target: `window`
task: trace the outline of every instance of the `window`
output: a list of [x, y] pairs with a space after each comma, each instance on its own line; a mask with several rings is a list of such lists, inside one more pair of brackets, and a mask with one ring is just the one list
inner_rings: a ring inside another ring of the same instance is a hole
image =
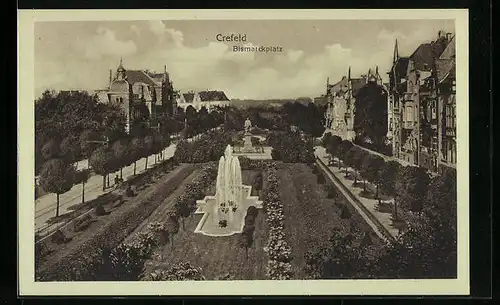
[[436, 101], [432, 101], [432, 107], [431, 105], [432, 111], [431, 111], [432, 113], [431, 119], [432, 117], [432, 119], [436, 119], [437, 118], [436, 105]]
[[454, 79], [452, 82], [452, 91], [455, 92], [456, 92], [456, 82]]
[[410, 106], [406, 107], [406, 121], [411, 121], [413, 120], [412, 113], [412, 108], [413, 107]]

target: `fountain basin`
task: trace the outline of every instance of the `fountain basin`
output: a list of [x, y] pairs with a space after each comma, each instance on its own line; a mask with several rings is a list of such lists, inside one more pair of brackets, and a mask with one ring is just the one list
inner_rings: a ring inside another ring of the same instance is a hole
[[207, 196], [202, 200], [197, 200], [197, 209], [194, 214], [203, 214], [203, 215], [194, 232], [213, 237], [232, 236], [230, 235], [242, 233], [245, 222], [245, 217], [250, 206], [253, 206], [258, 209], [262, 208], [262, 201], [259, 200], [257, 196], [251, 196], [251, 186], [242, 185], [243, 199], [237, 208], [233, 213], [233, 220], [227, 223], [227, 227], [221, 227], [219, 224], [220, 218], [213, 213], [217, 201], [216, 196]]

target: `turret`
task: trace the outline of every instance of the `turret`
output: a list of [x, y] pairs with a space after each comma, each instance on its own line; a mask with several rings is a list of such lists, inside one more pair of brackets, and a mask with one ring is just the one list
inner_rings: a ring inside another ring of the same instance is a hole
[[398, 43], [396, 38], [395, 44], [393, 56], [393, 64], [396, 63], [399, 58], [398, 47]]
[[117, 69], [117, 79], [120, 80], [125, 80], [126, 78], [126, 71], [124, 67], [123, 66], [122, 58], [120, 58], [120, 63], [118, 68]]

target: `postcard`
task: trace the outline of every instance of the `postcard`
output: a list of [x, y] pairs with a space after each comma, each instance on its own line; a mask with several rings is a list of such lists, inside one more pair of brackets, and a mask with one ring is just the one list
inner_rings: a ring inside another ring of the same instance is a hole
[[41, 295], [167, 295], [469, 295], [468, 111], [468, 10], [437, 10], [160, 10], [52, 11], [22, 10], [18, 12], [19, 37], [18, 120], [19, 295], [24, 296]]

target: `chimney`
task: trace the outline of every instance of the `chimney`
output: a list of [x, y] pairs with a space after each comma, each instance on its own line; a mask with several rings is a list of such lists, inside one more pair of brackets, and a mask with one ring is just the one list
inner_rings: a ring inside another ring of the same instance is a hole
[[109, 83], [111, 83], [112, 79], [112, 71], [110, 68], [109, 73]]
[[438, 38], [441, 38], [442, 34], [442, 33], [441, 29], [439, 32], [438, 30]]
[[453, 33], [446, 33], [446, 40], [449, 41], [451, 40], [452, 34]]

